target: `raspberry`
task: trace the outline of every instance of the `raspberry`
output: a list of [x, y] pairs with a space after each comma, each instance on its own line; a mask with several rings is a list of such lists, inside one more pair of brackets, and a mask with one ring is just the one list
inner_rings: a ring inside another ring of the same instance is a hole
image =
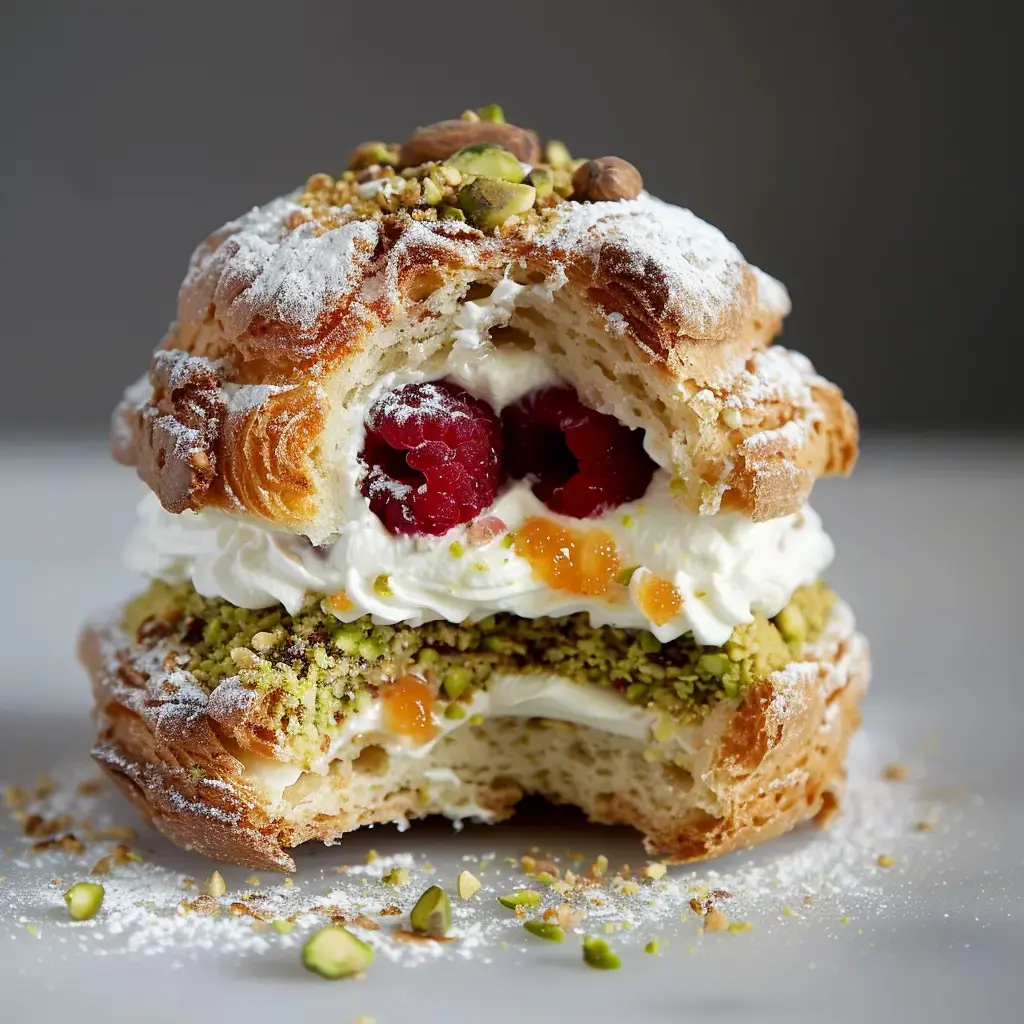
[[361, 488], [372, 510], [391, 534], [441, 534], [471, 519], [493, 502], [502, 476], [501, 460], [502, 438], [500, 422], [489, 405], [447, 381], [409, 384], [383, 395], [371, 409], [367, 419], [365, 443], [359, 458], [368, 467]]
[[657, 467], [643, 449], [643, 431], [629, 429], [615, 418], [583, 406], [572, 387], [559, 386], [533, 391], [502, 411], [507, 469], [514, 478], [531, 477], [533, 493], [552, 511], [576, 518], [587, 518], [643, 496]]

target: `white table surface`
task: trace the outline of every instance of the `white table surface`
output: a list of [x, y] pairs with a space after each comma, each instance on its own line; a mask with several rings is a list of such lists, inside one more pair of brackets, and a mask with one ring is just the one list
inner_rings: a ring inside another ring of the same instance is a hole
[[[853, 480], [819, 485], [814, 498], [840, 552], [829, 579], [853, 606], [873, 646], [875, 671], [863, 729], [852, 758], [851, 805], [830, 836], [808, 828], [762, 848], [693, 869], [673, 869], [669, 902], [686, 883], [735, 886], [735, 905], [754, 928], [745, 934], [698, 935], [697, 922], [662, 910], [657, 922], [607, 936], [625, 961], [619, 972], [596, 972], [582, 966], [577, 940], [558, 947], [536, 942], [509, 924], [504, 939], [431, 957], [379, 957], [364, 980], [328, 983], [304, 972], [297, 962], [301, 934], [269, 936], [263, 950], [156, 939], [153, 922], [117, 932], [109, 917], [78, 926], [66, 922], [58, 887], [45, 888], [64, 854], [30, 854], [16, 822], [0, 809], [0, 1020], [151, 1022], [289, 1021], [346, 1022], [367, 1014], [381, 1024], [410, 1020], [454, 1022], [585, 1021], [1019, 1021], [1020, 972], [1024, 969], [1024, 767], [1020, 581], [1024, 567], [1024, 445], [1008, 441], [983, 445], [933, 441], [927, 444], [869, 445]], [[138, 484], [95, 447], [9, 445], [0, 448], [0, 638], [0, 785], [31, 782], [38, 771], [85, 772], [91, 735], [86, 680], [74, 660], [75, 629], [89, 613], [129, 593], [134, 583], [118, 565], [118, 547], [132, 520]], [[371, 844], [383, 854], [413, 853], [416, 879], [427, 857], [448, 889], [465, 857], [496, 853], [474, 921], [505, 913], [490, 897], [517, 882], [502, 860], [534, 843], [645, 863], [638, 844], [628, 831], [588, 827], [548, 812], [498, 827], [472, 826], [457, 834], [443, 823], [359, 833], [335, 848], [299, 853], [298, 885], [313, 894], [340, 884], [335, 865], [361, 863]], [[136, 881], [178, 872], [204, 878], [212, 866], [146, 832], [137, 843], [147, 860]], [[109, 794], [96, 814], [134, 825], [131, 809]], [[904, 784], [880, 780], [881, 766], [898, 759], [911, 773]], [[656, 935], [663, 953], [645, 957], [641, 946]], [[248, 872], [225, 870], [230, 887], [241, 886]], [[889, 871], [876, 866], [878, 853], [896, 857]], [[934, 821], [932, 832], [916, 832], [915, 821]]]

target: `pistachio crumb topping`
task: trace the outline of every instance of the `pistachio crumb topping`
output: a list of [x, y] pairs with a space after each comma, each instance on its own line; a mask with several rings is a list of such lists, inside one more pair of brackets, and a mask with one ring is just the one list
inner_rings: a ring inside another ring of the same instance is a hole
[[[336, 177], [320, 172], [309, 177], [297, 200], [307, 213], [293, 214], [288, 224], [295, 228], [310, 218], [329, 230], [351, 221], [395, 216], [422, 221], [467, 219], [481, 231], [505, 231], [516, 225], [542, 223], [551, 209], [566, 201], [610, 201], [635, 198], [643, 185], [639, 174], [631, 164], [614, 156], [593, 160], [574, 160], [564, 143], [553, 139], [541, 149], [535, 134], [506, 122], [502, 106], [490, 104], [463, 112], [458, 120], [443, 121], [418, 129], [404, 145], [375, 140], [360, 143], [351, 154], [347, 168]], [[473, 188], [476, 182], [506, 182], [518, 189]]]
[[[251, 610], [199, 595], [191, 585], [172, 586], [158, 581], [127, 606], [122, 625], [143, 647], [166, 640], [188, 655], [185, 667], [208, 693], [228, 680], [259, 696], [260, 726], [272, 732], [301, 761], [318, 757], [325, 740], [336, 736], [347, 716], [365, 708], [380, 686], [409, 673], [425, 680], [437, 696], [436, 713], [474, 725], [483, 720], [467, 710], [477, 692], [485, 689], [493, 673], [555, 673], [576, 683], [614, 689], [629, 703], [655, 713], [654, 742], [664, 745], [684, 726], [701, 720], [718, 701], [738, 699], [748, 685], [803, 657], [805, 644], [814, 641], [824, 628], [835, 597], [821, 582], [798, 590], [787, 607], [771, 620], [761, 616], [737, 628], [722, 647], [702, 647], [688, 634], [663, 645], [649, 631], [592, 625], [586, 614], [557, 617], [522, 618], [503, 613], [470, 623], [429, 622], [419, 626], [374, 624], [368, 615], [347, 623], [323, 607], [323, 595], [312, 595], [294, 616], [280, 606]], [[664, 749], [648, 748], [652, 761], [663, 759]], [[189, 770], [198, 777], [203, 769], [191, 765]]]
[[660, 950], [660, 942], [656, 938], [646, 943], [644, 947], [644, 953], [654, 955], [658, 954]]
[[64, 893], [64, 899], [71, 917], [77, 921], [84, 921], [92, 918], [97, 914], [101, 907], [105, 893], [104, 887], [100, 884], [89, 882], [77, 882]]

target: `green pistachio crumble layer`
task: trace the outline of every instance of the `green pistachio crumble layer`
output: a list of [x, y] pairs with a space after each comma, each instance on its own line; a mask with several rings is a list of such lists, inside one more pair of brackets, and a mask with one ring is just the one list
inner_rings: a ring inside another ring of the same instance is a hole
[[144, 645], [164, 640], [189, 651], [188, 669], [208, 692], [232, 677], [259, 695], [263, 725], [282, 736], [296, 756], [313, 755], [349, 713], [365, 705], [377, 687], [412, 672], [436, 687], [437, 710], [449, 718], [463, 718], [475, 691], [485, 687], [492, 673], [557, 673], [579, 683], [616, 688], [630, 704], [652, 708], [680, 723], [700, 718], [716, 700], [737, 698], [747, 685], [802, 657], [804, 644], [820, 635], [836, 597], [821, 581], [798, 590], [787, 607], [771, 620], [758, 615], [752, 623], [738, 627], [721, 648], [698, 645], [690, 633], [663, 645], [648, 631], [591, 626], [587, 615], [528, 619], [504, 613], [461, 625], [439, 621], [417, 627], [373, 624], [368, 616], [346, 624], [321, 607], [321, 598], [311, 598], [294, 617], [280, 607], [247, 611], [220, 599], [203, 598], [189, 585], [173, 587], [157, 581], [126, 607], [122, 625]]

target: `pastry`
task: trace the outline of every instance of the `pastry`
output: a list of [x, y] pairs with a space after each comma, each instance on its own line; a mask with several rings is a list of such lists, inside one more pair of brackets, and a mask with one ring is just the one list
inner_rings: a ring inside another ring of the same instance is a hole
[[126, 556], [151, 582], [143, 592], [85, 629], [80, 654], [92, 677], [98, 735], [94, 756], [149, 821], [178, 844], [255, 868], [293, 869], [292, 848], [312, 838], [331, 843], [361, 825], [434, 815], [496, 822], [527, 792], [581, 808], [592, 821], [635, 825], [652, 854], [682, 862], [765, 840], [836, 806], [868, 671], [867, 651], [846, 605], [820, 580], [833, 548], [807, 498], [817, 477], [849, 473], [857, 455], [857, 420], [839, 392], [800, 355], [772, 343], [790, 306], [784, 287], [746, 261], [715, 227], [644, 192], [638, 169], [616, 157], [574, 161], [564, 146], [512, 125], [493, 106], [416, 130], [404, 144], [363, 143], [339, 178], [317, 173], [300, 189], [223, 226], [196, 249], [180, 292], [176, 318], [143, 379], [128, 389], [112, 420], [113, 453], [149, 485]]

